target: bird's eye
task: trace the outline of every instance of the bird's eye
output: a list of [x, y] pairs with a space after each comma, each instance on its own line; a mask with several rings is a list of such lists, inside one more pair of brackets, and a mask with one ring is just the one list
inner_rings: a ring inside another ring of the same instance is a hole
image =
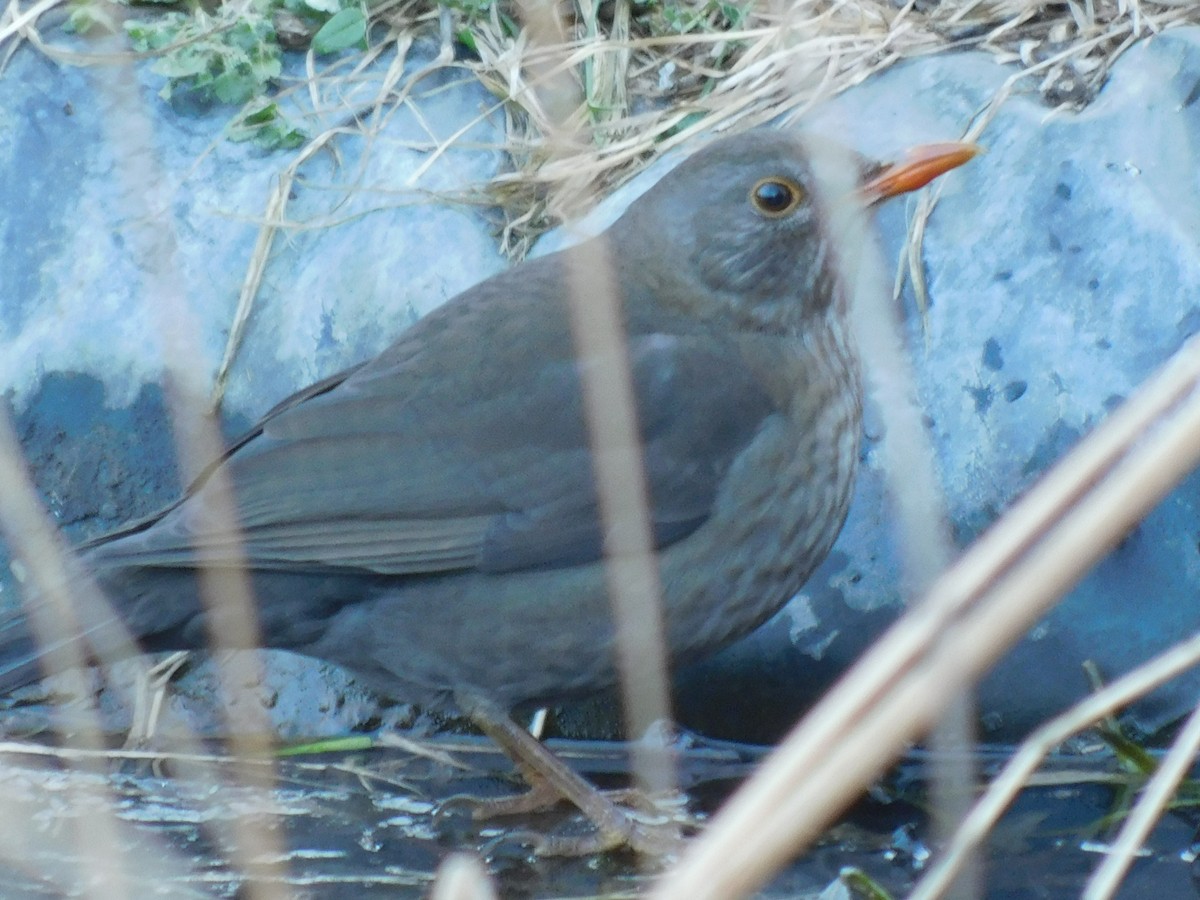
[[771, 218], [780, 218], [794, 211], [804, 197], [803, 189], [793, 180], [779, 175], [759, 180], [750, 192], [750, 198], [757, 211]]

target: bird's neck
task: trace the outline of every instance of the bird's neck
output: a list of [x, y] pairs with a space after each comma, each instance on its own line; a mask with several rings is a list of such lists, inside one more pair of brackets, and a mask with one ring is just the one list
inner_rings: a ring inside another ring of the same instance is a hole
[[747, 364], [767, 391], [777, 409], [791, 411], [795, 420], [806, 420], [810, 414], [796, 408], [798, 404], [813, 403], [816, 408], [834, 404], [839, 396], [847, 407], [839, 414], [855, 418], [861, 417], [862, 378], [858, 352], [845, 315], [831, 308], [825, 315], [808, 322], [804, 330], [787, 334], [758, 331], [744, 331], [732, 336]]

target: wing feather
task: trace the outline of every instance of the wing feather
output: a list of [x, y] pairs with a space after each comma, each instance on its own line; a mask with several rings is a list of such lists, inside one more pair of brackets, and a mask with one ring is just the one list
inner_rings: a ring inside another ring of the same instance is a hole
[[[189, 566], [199, 555], [217, 563], [245, 558], [257, 569], [352, 570], [396, 576], [476, 568], [491, 571], [574, 564], [600, 558], [603, 540], [580, 390], [580, 371], [564, 312], [557, 307], [540, 312], [536, 334], [510, 334], [516, 316], [492, 295], [508, 290], [495, 279], [419, 323], [380, 357], [312, 387], [277, 406], [220, 464], [235, 490], [241, 533], [237, 541], [218, 527], [211, 478], [202, 479], [182, 501], [153, 522], [140, 523], [101, 551], [109, 560], [149, 566]], [[688, 535], [706, 519], [724, 474], [775, 409], [767, 391], [734, 345], [708, 334], [635, 334], [629, 344], [655, 541], [660, 547]], [[463, 333], [491, 335], [485, 346], [461, 347], [446, 339], [458, 322]], [[496, 349], [519, 338], [530, 357], [518, 364]]]

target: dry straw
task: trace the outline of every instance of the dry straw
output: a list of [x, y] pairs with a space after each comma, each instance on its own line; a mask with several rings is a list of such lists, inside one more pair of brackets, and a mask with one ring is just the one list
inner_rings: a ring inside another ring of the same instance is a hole
[[[496, 4], [470, 23], [478, 58], [455, 60], [450, 40], [462, 14], [420, 1], [376, 4], [371, 15], [387, 34], [360, 58], [321, 71], [310, 54], [304, 92], [323, 127], [289, 162], [264, 205], [259, 241], [245, 278], [230, 342], [211, 394], [218, 403], [278, 230], [300, 226], [287, 220], [288, 189], [300, 166], [319, 151], [336, 152], [337, 137], [354, 132], [370, 138], [434, 71], [455, 69], [489, 87], [497, 101], [480, 116], [504, 116], [513, 168], [495, 178], [486, 195], [506, 213], [501, 238], [507, 251], [520, 257], [539, 233], [559, 218], [573, 216], [653, 158], [703, 132], [739, 129], [803, 111], [905, 59], [970, 47], [1015, 65], [1014, 75], [968, 130], [968, 139], [980, 138], [999, 105], [1015, 90], [1037, 90], [1052, 110], [1083, 108], [1103, 85], [1112, 62], [1138, 39], [1200, 19], [1194, 3], [991, 0], [896, 5], [888, 0], [819, 0], [753, 4], [683, 3], [641, 8], [622, 0], [606, 5], [556, 6], [558, 29], [512, 28]], [[821, 831], [911, 740], [925, 733], [957, 691], [978, 676], [1200, 458], [1200, 348], [1193, 342], [931, 585], [927, 598], [879, 642], [733, 800], [658, 887], [657, 897], [732, 897], [750, 892]], [[938, 897], [971, 846], [976, 845], [1055, 743], [1195, 662], [1199, 651], [1193, 638], [1037, 731], [983, 796], [915, 896]], [[1089, 897], [1108, 897], [1200, 739], [1200, 727], [1191, 722], [1089, 890]], [[67, 51], [45, 39], [38, 22], [64, 0], [42, 0], [30, 6], [11, 0], [0, 13], [0, 72], [21, 40], [66, 64], [95, 65], [126, 58], [124, 54]], [[368, 64], [390, 50], [394, 59], [373, 98], [352, 108], [336, 103], [342, 89], [361, 79]], [[473, 863], [455, 860], [436, 896], [487, 897], [490, 892]], [[407, 49], [426, 30], [440, 35], [442, 51], [428, 67], [406, 73]], [[114, 836], [104, 819], [81, 856], [105, 872]], [[28, 496], [27, 485], [9, 453], [0, 455], [0, 483], [8, 499]], [[28, 505], [6, 504], [5, 529], [47, 542], [46, 531], [29, 525]], [[909, 254], [909, 269], [918, 279], [920, 234], [937, 196], [920, 206]], [[467, 129], [446, 141], [430, 141], [431, 162]], [[646, 9], [673, 9], [683, 18], [654, 19]], [[515, 10], [517, 21], [535, 21], [533, 6]]]
[[900, 621], [817, 706], [758, 773], [729, 803], [662, 886], [659, 897], [726, 897], [747, 894], [819, 834], [821, 829], [915, 739], [922, 735], [961, 686], [973, 682], [1142, 517], [1200, 461], [1200, 339], [1187, 343], [1164, 369], [1077, 448], [934, 583], [927, 597]]

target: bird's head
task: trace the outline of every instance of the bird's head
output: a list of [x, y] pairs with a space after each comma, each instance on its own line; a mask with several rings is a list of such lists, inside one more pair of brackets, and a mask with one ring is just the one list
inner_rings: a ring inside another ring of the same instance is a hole
[[[657, 283], [645, 285], [658, 296], [676, 298], [694, 316], [732, 318], [738, 328], [754, 330], [796, 330], [809, 317], [823, 313], [835, 297], [829, 220], [833, 206], [848, 200], [861, 209], [917, 188], [973, 157], [979, 149], [967, 144], [940, 144], [914, 151], [902, 163], [886, 164], [868, 162], [849, 151], [793, 133], [762, 128], [716, 141], [681, 163], [631, 206], [610, 234], [619, 262], [634, 280], [643, 272]], [[837, 171], [839, 164], [845, 189], [837, 188]]]

